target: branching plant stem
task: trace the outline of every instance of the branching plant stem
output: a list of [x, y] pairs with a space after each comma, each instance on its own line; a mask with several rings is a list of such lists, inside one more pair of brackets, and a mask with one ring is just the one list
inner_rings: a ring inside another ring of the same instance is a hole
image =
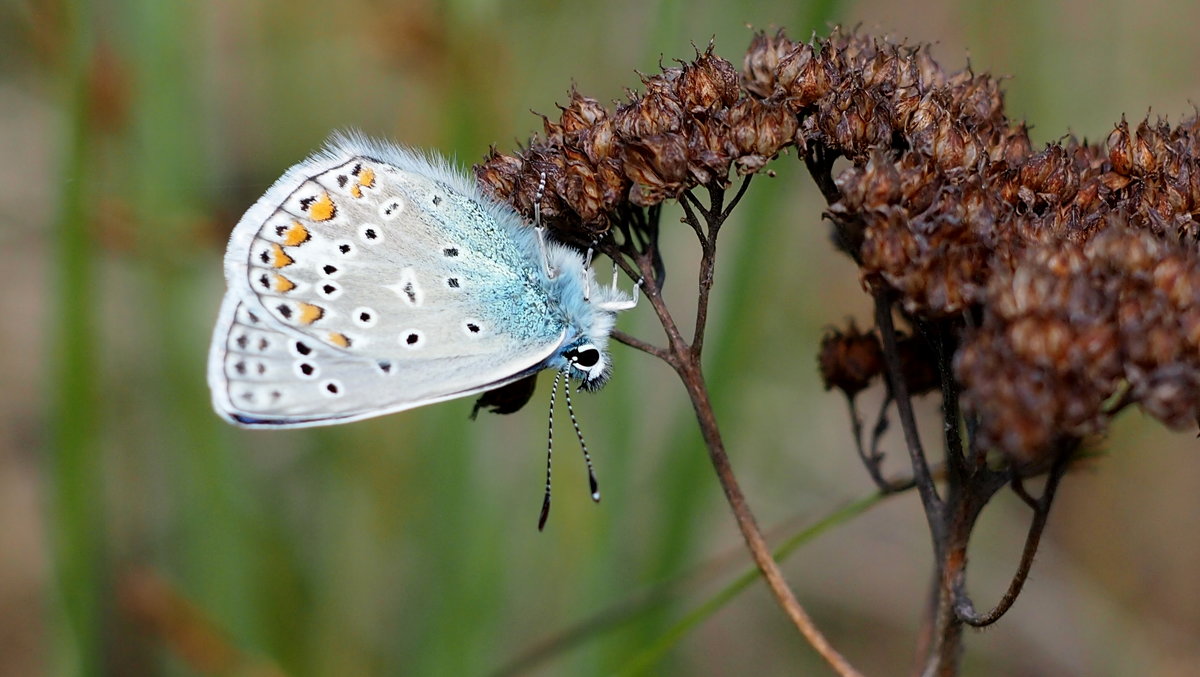
[[974, 627], [985, 627], [998, 621], [1012, 606], [1021, 591], [1031, 569], [1058, 485], [1065, 472], [1074, 449], [1068, 448], [1061, 451], [1048, 476], [1041, 497], [1035, 499], [1027, 493], [1019, 476], [1012, 478], [1013, 489], [1034, 511], [1019, 565], [1007, 591], [992, 610], [982, 615], [977, 613], [965, 589], [965, 576], [958, 581], [954, 591], [957, 598], [955, 612], [959, 620]]
[[[710, 205], [706, 208], [689, 192], [679, 201], [685, 211], [685, 220], [695, 230], [701, 245], [702, 257], [698, 283], [697, 324], [691, 345], [684, 339], [662, 296], [656, 272], [656, 243], [652, 240], [635, 246], [635, 238], [626, 237], [618, 250], [615, 246], [606, 252], [630, 275], [643, 281], [643, 293], [658, 317], [667, 336], [668, 346], [662, 349], [619, 333], [614, 338], [663, 359], [674, 368], [685, 386], [716, 474], [749, 551], [775, 599], [793, 624], [818, 653], [841, 676], [861, 675], [827, 640], [795, 597], [778, 566], [737, 481], [724, 446], [703, 375], [700, 360], [709, 299], [714, 277], [716, 240], [721, 224], [744, 193], [748, 183], [748, 178], [728, 206], [724, 205], [724, 189], [710, 188]], [[704, 215], [703, 223], [697, 217], [697, 213]]]
[[[964, 420], [960, 405], [960, 387], [953, 372], [952, 358], [957, 347], [956, 327], [949, 323], [912, 320], [916, 329], [934, 347], [942, 406], [943, 442], [946, 472], [944, 490], [939, 494], [918, 430], [893, 316], [894, 297], [886, 289], [875, 292], [875, 323], [883, 349], [887, 394], [869, 449], [864, 449], [862, 423], [851, 400], [852, 431], [859, 457], [879, 489], [884, 490], [877, 442], [887, 423], [887, 405], [894, 402], [912, 467], [913, 477], [928, 522], [935, 565], [929, 612], [918, 643], [917, 674], [957, 676], [961, 662], [963, 629], [967, 625], [982, 627], [995, 622], [1011, 608], [1029, 574], [1056, 488], [1077, 445], [1077, 440], [1066, 440], [1051, 470], [1041, 497], [1033, 498], [1023, 488], [1020, 471], [1010, 467], [990, 468], [987, 462], [987, 451], [976, 440], [977, 421], [969, 416]], [[1008, 589], [996, 607], [984, 614], [977, 613], [966, 591], [967, 551], [972, 530], [983, 508], [1006, 483], [1034, 510], [1020, 563]], [[804, 152], [804, 163], [830, 206], [842, 197], [831, 173], [834, 154], [820, 144], [812, 144]], [[835, 242], [857, 262], [864, 234], [861, 222], [850, 215], [834, 217]], [[968, 312], [960, 319], [967, 327], [973, 322]], [[1124, 406], [1122, 397], [1113, 408]]]

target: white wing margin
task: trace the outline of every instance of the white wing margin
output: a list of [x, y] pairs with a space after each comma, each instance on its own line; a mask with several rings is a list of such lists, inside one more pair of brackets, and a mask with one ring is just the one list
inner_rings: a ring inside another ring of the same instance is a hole
[[452, 360], [444, 365], [437, 379], [411, 379], [406, 365], [385, 359], [368, 359], [337, 351], [268, 321], [255, 306], [228, 293], [222, 305], [209, 356], [208, 377], [215, 411], [228, 421], [244, 427], [293, 428], [319, 426], [354, 421], [494, 389], [534, 372], [559, 346], [550, 346], [540, 355], [525, 355], [506, 364], [492, 364], [489, 373], [506, 373], [503, 377], [482, 382], [476, 365]]

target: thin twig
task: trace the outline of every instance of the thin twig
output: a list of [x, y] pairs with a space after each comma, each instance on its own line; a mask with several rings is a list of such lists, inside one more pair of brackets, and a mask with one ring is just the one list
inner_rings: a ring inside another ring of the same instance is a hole
[[969, 414], [966, 419], [965, 426], [967, 437], [967, 448], [966, 452], [970, 461], [971, 470], [976, 473], [982, 468], [986, 466], [987, 450], [984, 445], [979, 444], [978, 430], [980, 423], [978, 416], [974, 414]]
[[690, 351], [684, 351], [679, 357], [683, 363], [680, 373], [691, 398], [709, 453], [710, 458], [736, 520], [753, 558], [777, 601], [793, 623], [818, 653], [840, 676], [860, 675], [828, 641], [802, 607], [785, 580], [765, 541], [735, 477], [721, 438], [699, 367], [691, 356]]
[[932, 531], [935, 550], [937, 579], [934, 608], [930, 619], [934, 622], [929, 632], [932, 642], [926, 657], [927, 663], [923, 674], [949, 677], [958, 675], [962, 655], [964, 623], [957, 616], [957, 586], [962, 585], [966, 575], [968, 545], [975, 524], [983, 508], [1000, 488], [1008, 481], [1005, 473], [989, 472], [974, 472], [964, 477], [953, 473], [947, 474], [947, 518], [938, 531]]
[[834, 159], [825, 155], [828, 151], [822, 143], [810, 142], [803, 153], [805, 165], [828, 204], [833, 204], [841, 199], [841, 193], [831, 175]]
[[[711, 290], [714, 281], [715, 267], [715, 242], [711, 241], [703, 247], [698, 278], [698, 296], [696, 306], [696, 316], [691, 351], [694, 359], [698, 362], [703, 348]], [[710, 227], [710, 232], [715, 237], [715, 226]]]
[[[508, 677], [526, 674], [539, 665], [600, 635], [618, 628], [654, 607], [683, 594], [684, 589], [696, 589], [701, 585], [725, 575], [731, 567], [742, 566], [745, 556], [744, 545], [720, 553], [671, 579], [634, 593], [568, 627], [562, 629], [526, 648], [493, 673], [491, 677]], [[777, 561], [783, 561], [803, 545], [835, 526], [849, 521], [890, 497], [914, 487], [910, 478], [893, 478], [888, 482], [899, 489], [893, 492], [875, 492], [834, 510], [815, 522], [805, 518], [806, 525], [797, 532], [795, 525], [803, 520], [792, 518], [767, 530], [767, 535], [776, 540], [786, 536], [773, 553]], [[642, 657], [656, 655], [655, 647], [676, 642], [681, 631], [690, 628], [729, 602], [762, 574], [756, 567], [742, 574], [679, 621], [655, 643], [637, 654]], [[635, 658], [634, 663], [647, 664]]]
[[[659, 319], [667, 335], [669, 345], [668, 350], [678, 356], [679, 352], [678, 345], [685, 344], [672, 316], [666, 307], [661, 295], [661, 290], [653, 274], [653, 264], [651, 260], [651, 253], [639, 253], [632, 257], [641, 277], [644, 281], [643, 286], [643, 295], [649, 302]], [[678, 369], [680, 365], [673, 365]]]
[[723, 207], [726, 190], [721, 184], [707, 184], [706, 186], [709, 196], [710, 205], [707, 211], [707, 218], [710, 223], [716, 223], [718, 226], [723, 221], [725, 216]]
[[[703, 348], [711, 291], [715, 276], [716, 241], [721, 227], [728, 214], [723, 208], [725, 192], [723, 188], [709, 185], [710, 209], [706, 214], [708, 219], [707, 239], [701, 238], [702, 250], [698, 284], [698, 295], [694, 331], [691, 349], [694, 358], [699, 364]], [[748, 186], [748, 177], [743, 183], [735, 200], [735, 205]]]
[[958, 384], [953, 373], [952, 362], [955, 346], [946, 343], [954, 341], [942, 325], [933, 328], [940, 380], [944, 423], [944, 442], [946, 462], [950, 472], [962, 474], [966, 471], [962, 440], [961, 415], [959, 405], [959, 393]]
[[887, 411], [889, 406], [892, 401], [892, 395], [889, 389], [885, 389], [884, 397], [881, 403], [872, 432], [870, 452], [870, 457], [882, 460], [883, 454], [879, 449], [879, 445], [884, 435], [889, 427], [889, 420], [887, 417]]
[[[712, 212], [704, 207], [695, 196], [690, 189], [684, 192], [683, 197], [679, 201], [686, 211], [689, 207], [693, 207], [703, 215], [705, 222], [712, 222], [712, 214], [717, 212]], [[696, 222], [696, 227], [699, 227], [699, 222]], [[701, 235], [702, 239], [707, 239], [705, 236]]]
[[[1060, 452], [1050, 471], [1041, 497], [1036, 502], [1034, 515], [1031, 522], [1018, 568], [1005, 594], [992, 610], [982, 615], [977, 614], [971, 600], [965, 590], [965, 575], [956, 582], [955, 593], [958, 599], [955, 605], [955, 612], [958, 619], [974, 627], [985, 627], [998, 621], [1012, 606], [1021, 592], [1030, 572], [1059, 482], [1064, 475], [1076, 445], [1072, 445]], [[1012, 479], [1014, 490], [1020, 495], [1028, 496], [1018, 475]]]
[[873, 447], [869, 453], [863, 444], [863, 423], [859, 413], [853, 396], [847, 395], [846, 399], [851, 419], [852, 432], [857, 453], [872, 480], [880, 491], [888, 492], [890, 488], [882, 474], [881, 463], [882, 455]]
[[672, 366], [675, 366], [674, 359], [674, 355], [664, 348], [648, 343], [622, 331], [615, 329], [611, 331], [610, 335], [614, 340], [663, 360]]
[[738, 190], [732, 199], [725, 207], [723, 211], [719, 211], [720, 215], [720, 219], [722, 223], [726, 220], [732, 211], [738, 204], [746, 193], [751, 181], [755, 175], [749, 174], [744, 177]]
[[679, 202], [685, 213], [685, 215], [682, 221], [690, 226], [694, 231], [703, 249], [707, 252], [709, 245], [709, 239], [704, 231], [700, 221], [696, 216], [694, 209], [699, 211], [707, 217], [708, 212], [699, 206], [698, 200], [694, 196], [691, 191], [687, 191], [684, 195], [684, 199], [680, 199]]
[[1015, 474], [1011, 481], [1011, 487], [1014, 493], [1028, 506], [1036, 512], [1040, 509], [1040, 499], [1032, 496], [1024, 485], [1023, 478], [1019, 475]]
[[632, 280], [637, 281], [640, 276], [638, 270], [626, 257], [620, 250], [617, 250], [604, 246], [602, 242], [600, 249], [605, 255], [609, 256], [616, 265]]
[[935, 543], [935, 552], [940, 553], [944, 545], [945, 527], [943, 519], [945, 507], [932, 480], [926, 458], [916, 426], [912, 404], [901, 367], [895, 330], [891, 313], [891, 303], [886, 293], [881, 291], [875, 294], [876, 323], [881, 335], [890, 391], [895, 400], [913, 469], [913, 475]]

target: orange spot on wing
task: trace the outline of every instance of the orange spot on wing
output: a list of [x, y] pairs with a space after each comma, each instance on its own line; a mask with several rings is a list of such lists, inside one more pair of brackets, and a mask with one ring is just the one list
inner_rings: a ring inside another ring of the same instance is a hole
[[362, 193], [361, 189], [359, 185], [353, 185], [350, 190], [351, 195], [356, 198], [362, 198]]
[[277, 275], [275, 279], [275, 290], [281, 292], [288, 292], [292, 290], [296, 287], [296, 284], [287, 278], [281, 275]]
[[281, 245], [273, 243], [272, 246], [272, 265], [276, 268], [280, 268], [285, 267], [294, 263], [293, 259], [285, 253]]
[[343, 348], [348, 348], [350, 345], [350, 340], [345, 334], [339, 333], [331, 333], [328, 338], [329, 342]]
[[332, 219], [336, 213], [336, 206], [328, 194], [323, 192], [320, 197], [309, 206], [309, 214], [313, 220], [320, 222]]
[[373, 170], [369, 168], [363, 168], [360, 173], [358, 179], [359, 186], [368, 187], [372, 187], [375, 182], [375, 174]]
[[293, 224], [286, 232], [284, 236], [284, 244], [287, 246], [296, 246], [308, 241], [310, 237], [310, 235], [306, 228], [299, 222], [293, 222]]
[[300, 303], [299, 306], [298, 322], [305, 325], [309, 325], [320, 319], [324, 314], [324, 309], [316, 305], [305, 303]]

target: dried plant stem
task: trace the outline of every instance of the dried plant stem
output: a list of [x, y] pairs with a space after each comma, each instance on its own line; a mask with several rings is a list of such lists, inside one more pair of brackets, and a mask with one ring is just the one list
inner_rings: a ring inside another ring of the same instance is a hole
[[879, 491], [885, 494], [908, 490], [916, 485], [912, 479], [906, 479], [902, 485], [885, 477], [883, 473], [882, 463], [884, 456], [879, 449], [879, 442], [887, 427], [886, 412], [892, 400], [889, 395], [885, 395], [872, 430], [870, 450], [864, 446], [863, 435], [863, 423], [855, 399], [847, 395], [847, 401], [853, 435], [857, 454]]
[[[937, 369], [939, 374], [943, 405], [945, 454], [948, 471], [957, 475], [959, 480], [963, 480], [968, 472], [963, 448], [960, 421], [959, 387], [953, 373], [952, 360], [954, 349], [952, 333], [943, 326], [937, 325], [932, 333], [927, 325], [921, 325], [927, 335], [933, 334], [937, 355]], [[977, 465], [972, 471], [980, 470]]]
[[[690, 193], [681, 200], [688, 222], [696, 232], [702, 247], [696, 329], [692, 345], [686, 341], [665, 304], [655, 273], [653, 243], [640, 249], [631, 246], [629, 239], [615, 260], [630, 273], [629, 258], [643, 282], [644, 293], [666, 332], [668, 345], [665, 350], [634, 340], [625, 342], [662, 358], [677, 371], [689, 395], [714, 469], [751, 555], [777, 602], [791, 621], [815, 650], [841, 676], [861, 675], [829, 642], [800, 604], [784, 578], [766, 542], [736, 478], [722, 440], [702, 372], [700, 357], [715, 262], [715, 240], [721, 224], [744, 193], [747, 183], [743, 182], [741, 189], [727, 208], [723, 205], [724, 191], [718, 188], [710, 189], [711, 206], [706, 209]], [[703, 214], [707, 232], [696, 217], [697, 212]], [[617, 341], [631, 337], [617, 335]]]
[[679, 372], [691, 399], [711, 460], [728, 502], [752, 556], [777, 601], [792, 622], [823, 659], [840, 675], [847, 676], [860, 674], [834, 649], [803, 608], [786, 582], [765, 541], [735, 477], [723, 444], [698, 363], [692, 359], [681, 355], [682, 365]]
[[[984, 465], [965, 466], [962, 446], [958, 388], [951, 372], [946, 342], [950, 339], [943, 333], [932, 334], [934, 328], [921, 326], [938, 344], [943, 410], [944, 443], [947, 467], [945, 497], [938, 494], [918, 432], [910, 394], [904, 377], [892, 312], [892, 300], [885, 291], [875, 295], [875, 317], [884, 352], [889, 391], [894, 399], [912, 464], [914, 477], [930, 530], [935, 562], [935, 580], [927, 629], [922, 630], [920, 675], [946, 677], [958, 674], [961, 662], [965, 604], [970, 604], [964, 593], [969, 540], [979, 515], [991, 498], [1008, 480], [1008, 473], [992, 471]], [[1013, 589], [1019, 593], [1020, 585], [1014, 584]], [[1026, 552], [1031, 563], [1033, 552]]]
[[885, 292], [878, 292], [875, 297], [876, 323], [880, 333], [887, 367], [887, 382], [898, 411], [913, 470], [913, 475], [934, 539], [935, 557], [944, 552], [945, 534], [944, 522], [945, 504], [939, 496], [931, 475], [925, 453], [918, 434], [911, 400], [901, 366], [892, 314], [892, 303]]
[[625, 332], [618, 330], [614, 330], [609, 334], [614, 340], [663, 360], [669, 364], [673, 364], [672, 359], [672, 355], [665, 349], [637, 338]]
[[1049, 474], [1041, 497], [1036, 499], [1027, 493], [1019, 476], [1012, 479], [1013, 489], [1034, 511], [1018, 568], [1005, 594], [992, 610], [982, 615], [977, 613], [965, 589], [965, 575], [959, 582], [954, 592], [957, 598], [955, 612], [959, 620], [974, 627], [984, 627], [998, 621], [1012, 606], [1021, 591], [1031, 569], [1059, 482], [1063, 476], [1073, 453], [1073, 448], [1065, 448], [1058, 456]]

